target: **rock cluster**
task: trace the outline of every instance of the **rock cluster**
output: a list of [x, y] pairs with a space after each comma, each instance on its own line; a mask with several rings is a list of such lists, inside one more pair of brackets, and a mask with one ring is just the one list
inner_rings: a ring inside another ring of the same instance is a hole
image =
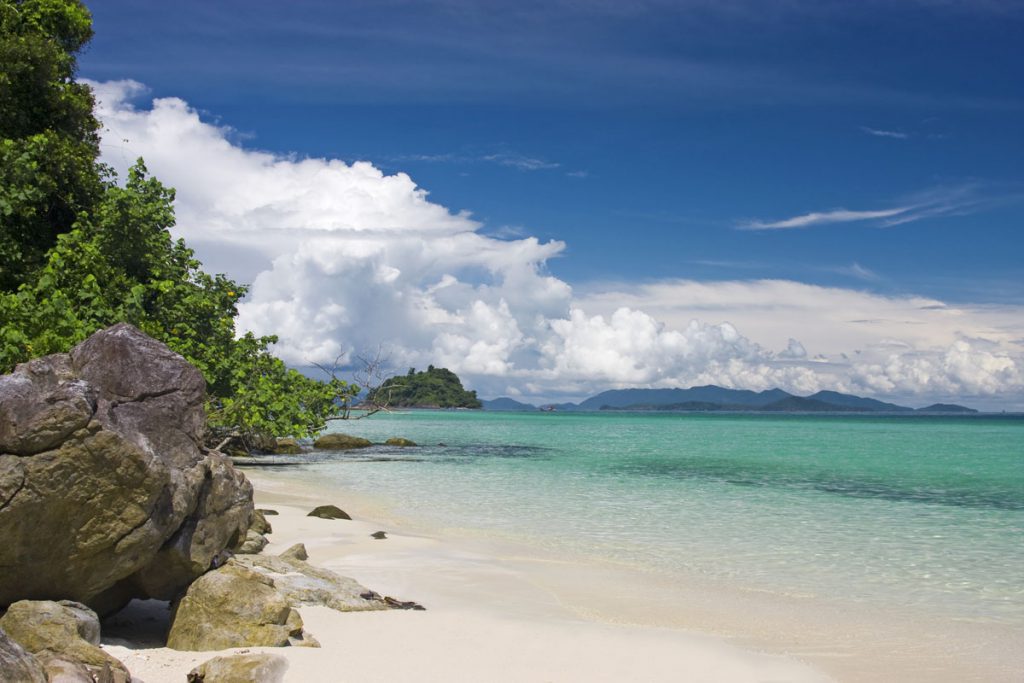
[[12, 374], [0, 377], [0, 563], [0, 606], [23, 600], [72, 599], [107, 613], [134, 597], [171, 599], [210, 567], [219, 554], [243, 540], [252, 514], [252, 486], [221, 454], [203, 449], [205, 383], [200, 373], [182, 357], [128, 324], [119, 324], [93, 335], [66, 354], [54, 354], [19, 365]]
[[174, 649], [199, 651], [258, 646], [319, 646], [303, 629], [303, 622], [296, 608], [305, 605], [325, 606], [342, 612], [384, 610], [391, 607], [385, 600], [354, 580], [308, 564], [305, 547], [298, 543], [278, 556], [258, 555], [240, 555], [230, 559], [224, 566], [206, 574], [194, 582], [176, 606], [167, 644]]
[[[97, 333], [65, 354], [53, 354], [18, 366], [12, 374], [0, 377], [0, 615], [0, 681], [82, 683], [130, 683], [129, 670], [101, 649], [98, 613], [112, 613], [134, 598], [174, 601], [174, 611], [167, 646], [185, 651], [261, 646], [319, 646], [304, 629], [298, 605], [324, 605], [340, 611], [423, 608], [380, 596], [354, 581], [308, 564], [305, 547], [298, 543], [277, 557], [260, 554], [272, 529], [266, 517], [277, 512], [253, 510], [252, 487], [225, 456], [203, 448], [205, 383], [200, 373], [180, 356], [128, 324], [119, 324]], [[284, 670], [281, 658], [263, 655], [213, 659], [189, 673], [189, 681], [280, 680]], [[362, 447], [364, 439], [329, 434], [329, 448]], [[351, 519], [336, 506], [322, 506], [309, 514], [330, 519]]]

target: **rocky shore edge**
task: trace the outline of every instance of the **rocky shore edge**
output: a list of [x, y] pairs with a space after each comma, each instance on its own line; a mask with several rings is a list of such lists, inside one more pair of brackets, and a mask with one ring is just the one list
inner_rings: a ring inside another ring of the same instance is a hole
[[[319, 647], [315, 637], [305, 630], [299, 608], [313, 604], [344, 612], [395, 609], [424, 609], [416, 603], [383, 596], [353, 580], [310, 564], [301, 542], [274, 556], [261, 554], [272, 528], [266, 517], [274, 511], [254, 509], [252, 486], [226, 455], [203, 447], [205, 383], [199, 371], [178, 354], [124, 322], [98, 332], [65, 354], [56, 354], [28, 361], [0, 379], [0, 539], [0, 568], [0, 680], [123, 683], [132, 681], [127, 667], [99, 647], [104, 618], [114, 616], [133, 600], [168, 601], [171, 611], [166, 647], [190, 652], [265, 646]], [[216, 657], [192, 670], [188, 681], [280, 681], [288, 664], [282, 657], [263, 653]], [[324, 450], [362, 447], [342, 435], [327, 435], [313, 445]], [[318, 509], [309, 515], [342, 520], [348, 515]], [[413, 443], [397, 439], [393, 445], [408, 446]]]

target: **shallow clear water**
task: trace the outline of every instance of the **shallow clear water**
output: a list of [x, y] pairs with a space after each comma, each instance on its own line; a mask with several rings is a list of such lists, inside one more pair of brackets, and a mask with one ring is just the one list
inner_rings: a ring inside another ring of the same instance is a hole
[[383, 447], [332, 455], [310, 467], [318, 478], [387, 499], [399, 514], [451, 528], [480, 531], [665, 572], [721, 578], [744, 587], [798, 595], [837, 596], [870, 604], [919, 608], [953, 618], [1024, 624], [1024, 418], [990, 418], [632, 414], [508, 413], [417, 411], [343, 423], [333, 429], [379, 441], [399, 435], [422, 444], [413, 450]]

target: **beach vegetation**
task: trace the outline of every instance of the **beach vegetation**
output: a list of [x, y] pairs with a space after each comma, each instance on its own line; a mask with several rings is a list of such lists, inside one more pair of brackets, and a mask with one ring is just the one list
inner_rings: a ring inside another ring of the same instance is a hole
[[271, 353], [276, 337], [236, 333], [237, 304], [246, 295], [246, 287], [220, 274], [210, 275], [183, 240], [172, 238], [174, 191], [149, 174], [141, 158], [120, 185], [113, 171], [101, 164], [91, 90], [73, 80], [76, 54], [92, 35], [88, 11], [76, 0], [0, 0], [0, 264], [0, 372], [10, 372], [16, 364], [49, 353], [65, 352], [98, 330], [125, 321], [164, 343], [196, 366], [206, 379], [209, 434], [213, 444], [234, 437], [251, 444], [257, 435], [308, 437], [320, 432], [329, 420], [345, 414], [361, 387], [332, 375], [323, 382], [289, 368]]
[[55, 245], [57, 235], [69, 231], [80, 214], [96, 204], [103, 192], [109, 169], [96, 162], [99, 151], [99, 124], [93, 113], [93, 94], [88, 86], [73, 80], [77, 66], [76, 55], [92, 36], [90, 14], [80, 2], [61, 0], [0, 0], [0, 291], [11, 291], [46, 261], [46, 252]]

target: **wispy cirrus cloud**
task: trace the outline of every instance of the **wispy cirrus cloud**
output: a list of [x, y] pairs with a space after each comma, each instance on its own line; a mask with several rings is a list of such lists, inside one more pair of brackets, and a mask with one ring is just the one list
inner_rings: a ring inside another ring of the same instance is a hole
[[736, 227], [745, 230], [770, 230], [807, 228], [820, 225], [863, 221], [892, 218], [905, 214], [914, 209], [913, 205], [882, 210], [862, 211], [839, 209], [822, 212], [812, 212], [785, 219], [773, 221], [765, 221], [755, 220], [744, 223]]
[[877, 137], [897, 139], [907, 139], [911, 136], [907, 133], [897, 131], [878, 129], [865, 126], [860, 126], [860, 129], [865, 133]]
[[849, 265], [836, 267], [832, 269], [833, 272], [862, 280], [866, 282], [876, 282], [882, 279], [880, 275], [872, 270], [856, 262], [854, 262]]
[[[411, 162], [461, 164], [466, 165], [484, 163], [494, 164], [522, 171], [530, 171], [551, 170], [561, 168], [561, 163], [510, 151], [503, 151], [494, 153], [480, 154], [470, 154], [448, 153], [403, 155], [393, 160], [397, 162]], [[580, 172], [573, 172], [568, 175], [573, 175]]]
[[1022, 196], [1021, 188], [1003, 188], [1000, 192], [979, 182], [972, 181], [960, 184], [935, 187], [903, 198], [894, 207], [874, 210], [852, 210], [841, 208], [824, 211], [817, 211], [777, 220], [747, 220], [735, 225], [738, 230], [772, 230], [803, 229], [832, 224], [849, 223], [870, 223], [877, 227], [891, 227], [939, 216], [972, 214], [1007, 202], [1019, 200]]
[[482, 156], [481, 160], [524, 171], [531, 171], [555, 169], [561, 167], [560, 163], [548, 161], [543, 159], [531, 157], [515, 153], [499, 153]]

